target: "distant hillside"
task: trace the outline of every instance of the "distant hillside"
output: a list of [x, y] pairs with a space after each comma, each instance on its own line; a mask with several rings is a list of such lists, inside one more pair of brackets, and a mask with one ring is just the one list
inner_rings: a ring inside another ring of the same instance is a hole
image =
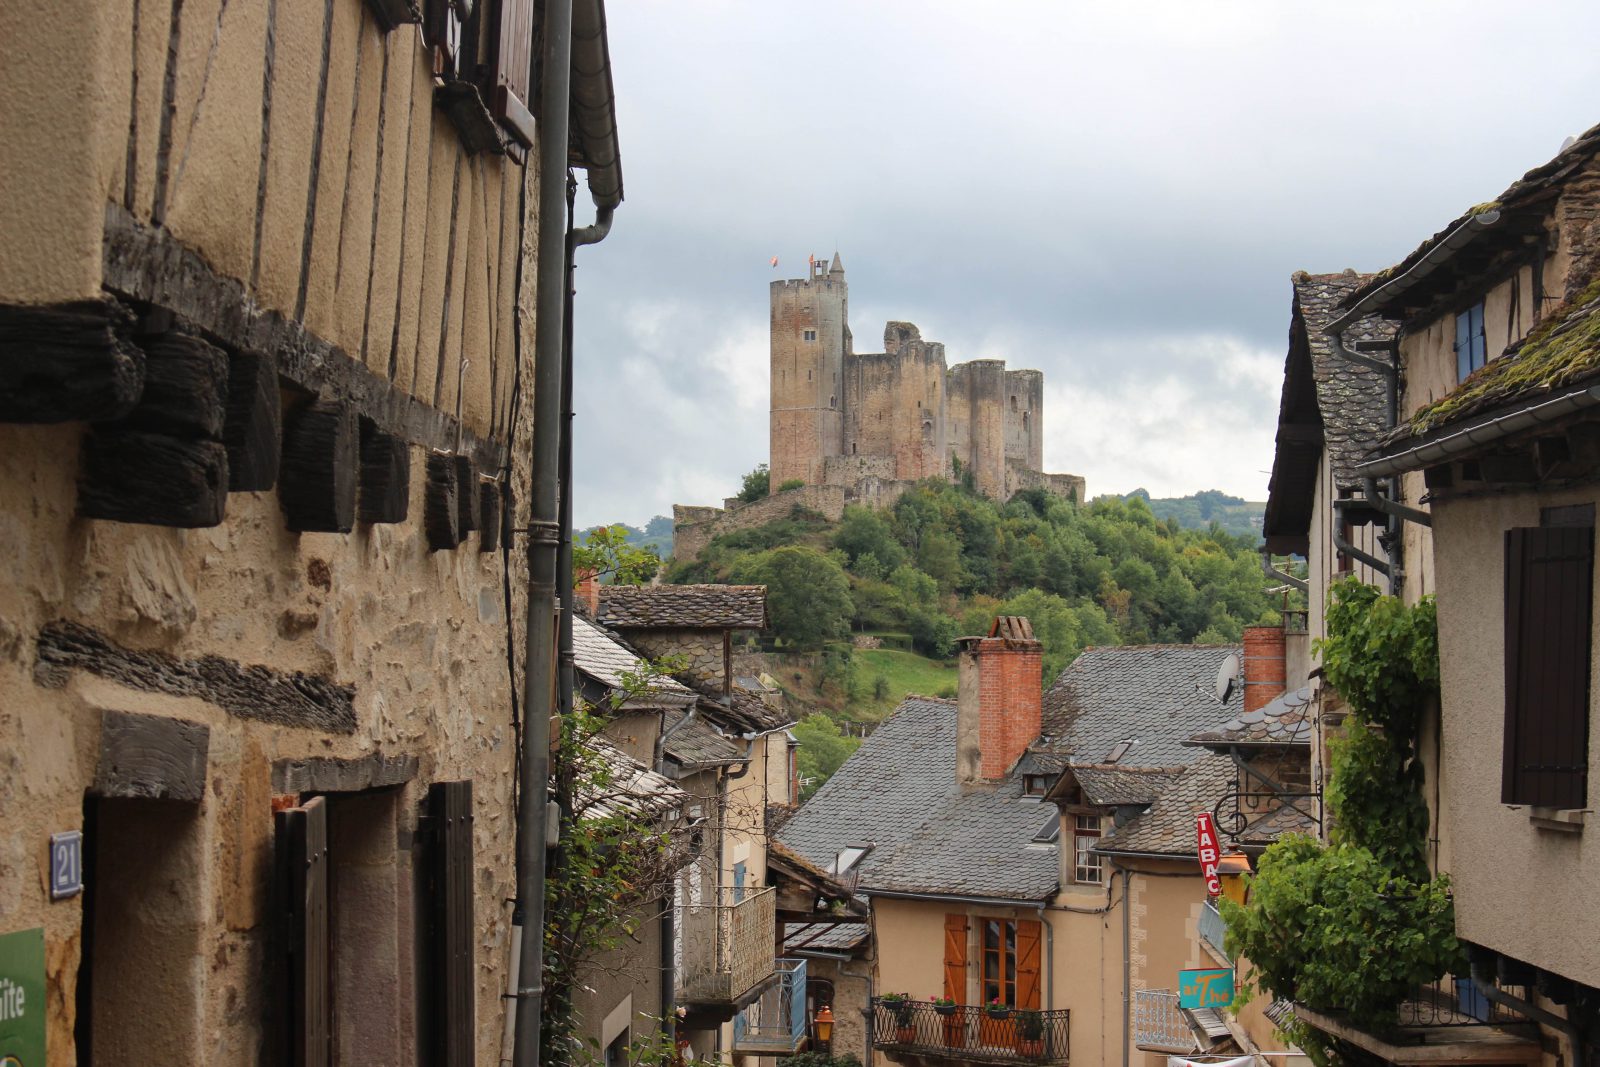
[[1137, 497], [1144, 500], [1158, 519], [1176, 519], [1184, 529], [1208, 530], [1212, 522], [1217, 522], [1225, 532], [1259, 539], [1262, 531], [1265, 502], [1252, 502], [1214, 490], [1207, 490], [1176, 498], [1153, 498], [1141, 487], [1121, 498], [1127, 500]]
[[658, 515], [651, 519], [642, 530], [623, 523], [606, 524], [612, 528], [620, 528], [625, 531], [627, 544], [653, 548], [663, 560], [671, 558], [673, 543], [673, 523], [670, 517]]

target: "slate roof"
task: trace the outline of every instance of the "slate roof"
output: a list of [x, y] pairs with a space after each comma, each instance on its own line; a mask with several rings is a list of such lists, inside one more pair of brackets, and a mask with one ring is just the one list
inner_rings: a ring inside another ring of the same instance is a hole
[[[748, 758], [746, 747], [725, 736], [702, 718], [696, 717], [675, 730], [665, 741], [664, 752], [684, 767], [693, 767], [743, 762]], [[665, 728], [672, 731], [675, 725], [670, 721]], [[675, 721], [682, 722], [681, 716]]]
[[729, 702], [725, 703], [721, 687], [699, 680], [695, 685], [700, 694], [699, 706], [706, 717], [728, 731], [742, 734], [774, 731], [793, 724], [798, 720], [783, 707], [770, 705], [759, 694], [736, 686], [732, 689]]
[[1139, 769], [1100, 765], [1079, 766], [1074, 764], [1071, 769], [1088, 803], [1101, 806], [1145, 805], [1153, 802], [1172, 782], [1181, 769]]
[[765, 585], [606, 585], [601, 588], [599, 621], [607, 626], [617, 628], [693, 629], [764, 629], [767, 625]]
[[1241, 646], [1145, 645], [1086, 649], [1057, 679], [1043, 697], [1041, 750], [1070, 756], [1075, 763], [1095, 764], [1107, 761], [1113, 749], [1126, 739], [1133, 742], [1115, 762], [1135, 768], [1178, 767], [1194, 762], [1201, 753], [1182, 743], [1196, 732], [1216, 726], [1218, 719], [1243, 708], [1238, 685], [1225, 704], [1217, 702], [1213, 687], [1218, 670], [1229, 655], [1242, 656]]
[[1057, 816], [1054, 807], [1022, 796], [1019, 777], [964, 791], [957, 782], [955, 763], [956, 704], [950, 701], [911, 696], [901, 704], [778, 833], [780, 842], [818, 866], [829, 867], [844, 846], [872, 843], [876, 846], [858, 865], [858, 893], [881, 891], [1042, 901], [1056, 890], [1059, 880], [1056, 849], [1028, 847], [1046, 820]]
[[871, 933], [866, 922], [854, 923], [785, 923], [783, 950], [785, 955], [808, 951], [849, 952], [865, 943]]
[[[1289, 804], [1284, 805], [1249, 824], [1240, 836], [1241, 843], [1260, 845], [1269, 844], [1288, 833], [1314, 833], [1316, 828], [1315, 820], [1303, 811]], [[1305, 806], [1314, 802], [1308, 798], [1299, 798], [1298, 803]]]
[[1144, 812], [1133, 817], [1104, 837], [1096, 851], [1194, 856], [1197, 848], [1195, 815], [1200, 812], [1213, 810], [1218, 800], [1227, 793], [1235, 772], [1231, 759], [1221, 755], [1205, 753], [1183, 770]]
[[[621, 689], [624, 685], [623, 674], [640, 672], [644, 666], [644, 660], [586, 618], [575, 614], [573, 620], [573, 646], [575, 667], [608, 688]], [[688, 687], [670, 677], [660, 677], [653, 682], [652, 692], [629, 702], [637, 706], [653, 706], [658, 703], [674, 706], [692, 703], [696, 695]]]
[[[1386, 385], [1378, 371], [1352, 363], [1336, 355], [1323, 328], [1337, 317], [1336, 308], [1345, 297], [1372, 276], [1348, 271], [1338, 274], [1311, 275], [1300, 271], [1293, 277], [1295, 320], [1290, 329], [1304, 329], [1325, 443], [1337, 486], [1344, 487], [1360, 483], [1352, 469], [1376, 444], [1387, 423]], [[1353, 346], [1357, 341], [1392, 340], [1397, 324], [1371, 314], [1359, 320], [1344, 332], [1346, 346]]]
[[1217, 728], [1200, 732], [1191, 738], [1191, 743], [1214, 747], [1225, 747], [1231, 745], [1310, 745], [1312, 731], [1310, 687], [1305, 687], [1284, 693], [1264, 706], [1253, 711], [1239, 711], [1236, 716]]
[[661, 816], [677, 810], [690, 796], [669, 779], [651, 770], [622, 751], [603, 736], [597, 736], [589, 742], [602, 755], [614, 776], [603, 795], [580, 792], [579, 803], [584, 806], [585, 817], [602, 818], [619, 812], [640, 816]]

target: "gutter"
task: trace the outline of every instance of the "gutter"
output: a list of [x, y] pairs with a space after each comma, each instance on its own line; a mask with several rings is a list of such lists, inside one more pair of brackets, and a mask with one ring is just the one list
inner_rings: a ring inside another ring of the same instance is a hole
[[1339, 498], [1331, 501], [1332, 506], [1337, 510], [1351, 509], [1374, 508], [1388, 515], [1431, 528], [1431, 513], [1402, 504], [1383, 496], [1377, 486], [1375, 478], [1365, 478], [1363, 487], [1364, 497]]
[[968, 896], [953, 894], [923, 893], [872, 889], [867, 887], [858, 887], [857, 892], [870, 897], [926, 901], [946, 901], [1002, 907], [1039, 909], [1045, 907], [1048, 902], [1041, 902], [1029, 899], [1013, 899], [990, 897]]
[[1437, 465], [1452, 458], [1498, 442], [1518, 433], [1544, 425], [1570, 414], [1600, 406], [1600, 383], [1566, 393], [1533, 406], [1490, 419], [1396, 454], [1368, 461], [1354, 467], [1355, 473], [1365, 478], [1383, 477]]
[[1330, 336], [1341, 332], [1358, 319], [1400, 296], [1452, 259], [1456, 253], [1470, 244], [1485, 230], [1497, 224], [1501, 218], [1500, 210], [1490, 210], [1469, 217], [1432, 247], [1408, 269], [1371, 291], [1348, 309], [1345, 314], [1325, 328]]
[[1272, 561], [1272, 554], [1264, 545], [1260, 550], [1263, 574], [1267, 577], [1286, 583], [1303, 593], [1309, 594], [1310, 589], [1308, 581], [1291, 575], [1276, 568]]

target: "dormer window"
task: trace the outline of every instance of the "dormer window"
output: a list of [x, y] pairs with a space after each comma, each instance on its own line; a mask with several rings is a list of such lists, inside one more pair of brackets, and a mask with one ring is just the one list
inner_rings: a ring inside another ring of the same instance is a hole
[[836, 878], [848, 873], [859, 864], [862, 859], [871, 851], [873, 846], [869, 844], [855, 846], [848, 846], [842, 849], [837, 853], [835, 861], [828, 873]]
[[1456, 315], [1454, 352], [1456, 356], [1458, 382], [1463, 381], [1474, 371], [1486, 364], [1486, 339], [1484, 321], [1484, 305], [1482, 301]]
[[1041, 774], [1026, 774], [1024, 778], [1023, 793], [1027, 796], [1044, 796], [1048, 791], [1051, 781], [1050, 776]]
[[1075, 863], [1074, 880], [1080, 884], [1100, 884], [1102, 880], [1102, 858], [1092, 850], [1098, 845], [1102, 832], [1100, 815], [1075, 815]]

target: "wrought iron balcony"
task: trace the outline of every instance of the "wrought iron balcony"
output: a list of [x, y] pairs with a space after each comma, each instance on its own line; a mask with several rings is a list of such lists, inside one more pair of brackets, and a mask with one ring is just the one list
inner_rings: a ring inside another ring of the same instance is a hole
[[[1537, 1024], [1513, 1010], [1488, 999], [1471, 979], [1446, 976], [1436, 982], [1415, 988], [1396, 1008], [1394, 1022], [1385, 1026], [1358, 1026], [1341, 1013], [1295, 1003], [1294, 1010], [1297, 1020], [1396, 1065], [1468, 1062], [1533, 1065], [1543, 1061]], [[1523, 999], [1527, 991], [1521, 987], [1502, 987], [1504, 992]]]
[[782, 1055], [799, 1051], [807, 1034], [807, 968], [805, 959], [780, 958], [775, 961], [779, 981], [765, 989], [755, 1001], [743, 1009], [734, 1017], [734, 1052], [746, 1054]]
[[1135, 990], [1133, 1006], [1133, 1025], [1136, 1046], [1143, 1050], [1183, 1054], [1193, 1051], [1197, 1047], [1192, 1029], [1180, 1010], [1178, 993], [1170, 990], [1147, 990]]
[[1223, 958], [1232, 962], [1234, 957], [1225, 950], [1226, 922], [1221, 915], [1214, 901], [1208, 899], [1202, 908], [1198, 924], [1198, 935]]
[[889, 1001], [873, 998], [873, 1047], [894, 1059], [915, 1057], [986, 1063], [1067, 1065], [1069, 1061], [1070, 1013], [1066, 1010], [1036, 1011], [1010, 1011], [1000, 1015], [978, 1006], [940, 1006], [928, 1001]]
[[775, 892], [771, 887], [752, 888], [720, 887], [702, 901], [687, 900], [679, 902], [676, 915], [679, 940], [677, 998], [682, 1004], [738, 1005], [743, 997], [773, 975], [776, 955]]

